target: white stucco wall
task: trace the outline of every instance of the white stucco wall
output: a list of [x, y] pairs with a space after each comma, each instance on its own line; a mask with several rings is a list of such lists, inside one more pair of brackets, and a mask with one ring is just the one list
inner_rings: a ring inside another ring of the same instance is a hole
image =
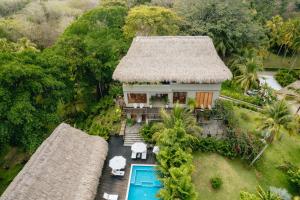
[[163, 93], [167, 93], [171, 108], [173, 105], [173, 92], [187, 92], [187, 99], [190, 98], [195, 99], [196, 95], [196, 92], [213, 92], [213, 105], [214, 107], [214, 102], [219, 96], [220, 92], [221, 84], [173, 84], [167, 85], [157, 84], [145, 85], [147, 84], [141, 85], [137, 84], [131, 85], [127, 84], [123, 84], [124, 99], [127, 107], [133, 107], [133, 103], [128, 103], [127, 93], [146, 93], [147, 95], [147, 104], [144, 105], [147, 107], [149, 106], [149, 99], [151, 95]]

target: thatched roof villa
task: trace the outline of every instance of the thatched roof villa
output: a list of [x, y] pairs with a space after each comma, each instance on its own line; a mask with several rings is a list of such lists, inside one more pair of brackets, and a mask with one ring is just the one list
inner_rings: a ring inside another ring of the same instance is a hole
[[96, 136], [91, 136], [62, 122], [54, 131], [42, 144], [36, 151], [24, 167], [12, 182], [0, 198], [2, 200], [77, 200], [93, 200], [97, 192], [97, 187], [104, 163], [108, 150], [108, 144], [103, 138]]
[[211, 38], [207, 36], [154, 36], [148, 37], [144, 37], [136, 37], [133, 41], [127, 55], [123, 57], [113, 74], [113, 79], [117, 80], [123, 83], [124, 99], [126, 106], [125, 110], [128, 117], [136, 118], [138, 120], [151, 118], [150, 113], [152, 108], [165, 107], [172, 107], [176, 102], [185, 106], [189, 98], [196, 100], [196, 107], [204, 109], [210, 108], [214, 105], [214, 101], [219, 97], [219, 93], [222, 82], [232, 78], [232, 73], [223, 62], [218, 55]]

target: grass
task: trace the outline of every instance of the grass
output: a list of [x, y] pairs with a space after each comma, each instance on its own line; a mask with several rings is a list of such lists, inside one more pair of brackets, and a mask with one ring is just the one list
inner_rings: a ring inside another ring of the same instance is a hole
[[294, 69], [300, 69], [300, 56], [299, 52], [298, 55], [293, 57], [288, 57], [288, 56], [284, 58], [283, 56], [279, 56], [275, 54], [271, 53], [270, 54], [264, 61], [264, 67], [267, 69], [272, 69], [287, 68], [291, 68], [293, 62], [295, 62], [293, 66]]
[[[195, 172], [193, 174], [193, 181], [196, 186], [199, 195], [199, 199], [220, 200], [218, 199], [227, 200], [233, 200], [238, 199], [240, 190], [254, 191], [255, 187], [258, 183], [254, 169], [250, 169], [239, 160], [230, 160], [214, 153], [210, 154], [196, 153], [194, 157]], [[223, 183], [220, 189], [214, 190], [211, 186], [209, 179], [216, 176], [222, 177]]]
[[[193, 181], [195, 184], [199, 195], [199, 199], [206, 199], [215, 200], [219, 199], [226, 200], [239, 200], [239, 192], [242, 190], [250, 191], [255, 191], [256, 186], [260, 185], [265, 188], [272, 186], [284, 188], [288, 189], [289, 192], [295, 195], [298, 192], [290, 186], [286, 174], [277, 167], [281, 165], [286, 161], [293, 163], [295, 165], [300, 166], [300, 135], [289, 136], [285, 132], [280, 141], [276, 141], [268, 147], [263, 156], [255, 165], [256, 166], [250, 168], [246, 163], [239, 159], [233, 160], [228, 159], [216, 154], [196, 153], [194, 156], [195, 171], [193, 175]], [[235, 107], [234, 110], [239, 119], [239, 123], [242, 129], [251, 132], [256, 132], [260, 123], [259, 118], [261, 114], [259, 113], [242, 108]], [[213, 190], [209, 182], [210, 178], [215, 176], [221, 176], [223, 179], [223, 184], [220, 190]]]
[[0, 158], [0, 196], [18, 173], [23, 167], [26, 162], [29, 158], [29, 155], [25, 153], [20, 149], [15, 147], [8, 147], [1, 153]]

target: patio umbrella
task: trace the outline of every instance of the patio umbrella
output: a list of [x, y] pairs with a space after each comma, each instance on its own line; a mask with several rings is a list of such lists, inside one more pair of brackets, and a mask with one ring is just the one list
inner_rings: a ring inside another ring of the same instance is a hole
[[137, 142], [135, 143], [131, 146], [131, 150], [136, 153], [142, 153], [147, 151], [147, 147], [145, 143], [141, 142]]
[[113, 157], [112, 159], [110, 159], [109, 163], [109, 167], [111, 167], [113, 169], [117, 170], [125, 168], [126, 164], [126, 159], [122, 156], [117, 156]]
[[158, 146], [154, 146], [153, 148], [153, 152], [154, 154], [158, 154], [159, 150], [159, 147]]

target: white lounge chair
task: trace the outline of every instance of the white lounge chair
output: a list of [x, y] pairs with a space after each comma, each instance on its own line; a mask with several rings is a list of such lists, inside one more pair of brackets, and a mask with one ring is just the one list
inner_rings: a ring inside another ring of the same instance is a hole
[[112, 194], [104, 193], [103, 198], [107, 200], [118, 200], [118, 195]]
[[133, 152], [132, 151], [131, 158], [132, 159], [137, 159], [137, 153]]
[[143, 108], [144, 106], [144, 104], [142, 102], [140, 105], [140, 108]]
[[137, 103], [133, 103], [133, 107], [136, 108], [138, 107], [138, 104]]
[[112, 174], [115, 176], [124, 176], [125, 175], [125, 171], [116, 170], [112, 170]]
[[145, 160], [146, 158], [147, 160], [147, 152], [143, 152], [145, 153], [142, 153], [141, 159]]

